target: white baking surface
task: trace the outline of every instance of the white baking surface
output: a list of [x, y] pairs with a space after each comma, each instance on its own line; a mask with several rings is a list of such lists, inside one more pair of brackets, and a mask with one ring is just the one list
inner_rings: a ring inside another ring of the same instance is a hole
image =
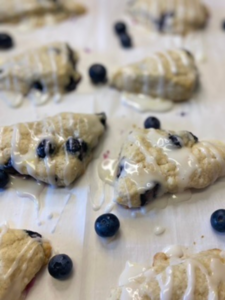
[[[136, 47], [132, 50], [122, 50], [112, 30], [112, 25], [116, 20], [123, 19], [124, 0], [82, 0], [89, 8], [88, 14], [76, 20], [70, 20], [54, 27], [34, 31], [22, 32], [15, 27], [7, 28], [15, 37], [17, 46], [12, 52], [0, 53], [0, 58], [52, 41], [68, 41], [80, 54], [79, 68], [84, 78], [77, 91], [71, 94], [57, 105], [51, 102], [42, 107], [34, 108], [28, 101], [19, 109], [10, 109], [4, 102], [0, 101], [0, 126], [23, 121], [31, 121], [44, 116], [66, 111], [93, 113], [104, 111], [107, 113], [109, 126], [107, 133], [95, 155], [95, 159], [83, 177], [74, 184], [73, 196], [65, 207], [55, 232], [51, 233], [60, 212], [63, 208], [67, 196], [63, 190], [57, 191], [51, 189], [47, 191], [53, 195], [48, 198], [42, 197], [41, 226], [37, 226], [35, 205], [31, 200], [19, 198], [14, 191], [10, 190], [0, 195], [0, 223], [7, 221], [13, 227], [35, 230], [50, 239], [56, 252], [69, 254], [74, 261], [75, 271], [71, 279], [61, 282], [52, 279], [46, 270], [39, 275], [35, 285], [28, 295], [27, 300], [106, 300], [112, 288], [116, 286], [118, 277], [125, 265], [126, 260], [149, 263], [153, 254], [168, 245], [177, 244], [191, 247], [195, 251], [219, 247], [225, 250], [225, 236], [213, 233], [209, 221], [212, 212], [225, 206], [225, 181], [221, 180], [206, 190], [193, 193], [191, 200], [143, 215], [139, 214], [133, 219], [130, 211], [118, 207], [114, 210], [121, 222], [120, 233], [115, 240], [108, 243], [98, 238], [94, 231], [94, 220], [104, 212], [105, 206], [112, 201], [113, 194], [111, 188], [105, 185], [98, 179], [96, 170], [100, 159], [105, 151], [110, 150], [110, 157], [117, 157], [124, 136], [131, 128], [133, 124], [142, 125], [148, 114], [141, 114], [121, 105], [119, 93], [107, 87], [93, 88], [88, 81], [87, 70], [91, 63], [103, 62], [111, 72], [116, 67], [142, 58], [156, 50], [160, 50], [170, 47], [184, 45], [192, 50], [200, 59], [203, 55], [206, 61], [198, 63], [201, 75], [202, 90], [188, 102], [176, 105], [172, 111], [155, 115], [161, 119], [163, 129], [188, 129], [200, 138], [211, 138], [225, 140], [225, 33], [221, 29], [221, 22], [225, 15], [225, 5], [223, 0], [207, 0], [212, 16], [208, 29], [200, 34], [193, 34], [182, 40], [177, 37], [150, 35], [143, 29], [131, 23], [129, 29]], [[98, 203], [105, 195], [105, 203], [99, 211], [93, 211], [91, 201]], [[162, 226], [166, 228], [165, 233], [159, 236], [154, 235], [154, 226]], [[52, 213], [52, 220], [46, 217]], [[181, 117], [181, 111], [187, 115]]]

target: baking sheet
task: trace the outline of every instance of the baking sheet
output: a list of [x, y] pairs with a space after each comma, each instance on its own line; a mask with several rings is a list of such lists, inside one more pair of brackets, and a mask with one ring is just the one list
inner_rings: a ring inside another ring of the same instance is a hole
[[[103, 184], [97, 176], [96, 169], [105, 152], [110, 150], [110, 158], [116, 157], [124, 137], [134, 124], [141, 126], [149, 113], [141, 114], [120, 104], [120, 93], [108, 87], [94, 88], [89, 82], [87, 74], [88, 67], [95, 62], [100, 62], [106, 65], [110, 73], [118, 66], [139, 60], [154, 51], [183, 46], [193, 51], [198, 59], [202, 85], [201, 91], [188, 102], [176, 105], [172, 111], [162, 114], [153, 114], [161, 120], [163, 129], [188, 129], [200, 138], [211, 138], [225, 140], [225, 81], [225, 33], [220, 29], [225, 5], [222, 0], [206, 1], [211, 8], [211, 21], [207, 30], [201, 33], [192, 34], [182, 39], [178, 37], [151, 35], [142, 28], [129, 21], [123, 13], [125, 1], [88, 0], [83, 2], [89, 7], [89, 14], [76, 20], [72, 19], [53, 27], [39, 29], [32, 32], [21, 32], [16, 27], [5, 28], [15, 37], [17, 46], [13, 51], [0, 54], [0, 59], [50, 41], [68, 41], [80, 54], [80, 62], [78, 67], [84, 78], [76, 92], [69, 95], [59, 104], [49, 103], [42, 107], [34, 107], [26, 101], [20, 109], [12, 109], [0, 100], [0, 125], [8, 125], [16, 122], [29, 121], [64, 111], [94, 113], [103, 111], [107, 113], [109, 126], [105, 137], [96, 152], [94, 160], [83, 177], [77, 181], [73, 188], [72, 196], [65, 206], [68, 193], [49, 188], [42, 193], [41, 202], [42, 208], [40, 213], [41, 225], [36, 220], [37, 211], [33, 201], [21, 198], [11, 189], [0, 195], [0, 223], [7, 221], [12, 227], [25, 228], [38, 231], [51, 241], [56, 253], [66, 253], [74, 260], [75, 272], [69, 280], [61, 282], [52, 279], [46, 270], [38, 277], [28, 296], [28, 300], [68, 300], [72, 299], [87, 300], [106, 300], [111, 289], [117, 285], [118, 277], [124, 267], [127, 260], [149, 263], [153, 254], [168, 245], [177, 244], [188, 246], [194, 251], [219, 247], [224, 249], [225, 236], [216, 234], [212, 230], [209, 222], [211, 213], [225, 205], [225, 181], [221, 180], [204, 191], [193, 193], [189, 201], [150, 212], [144, 215], [139, 212], [134, 219], [129, 211], [116, 206], [113, 212], [118, 215], [121, 223], [121, 230], [116, 239], [107, 243], [97, 237], [94, 230], [94, 223], [97, 217], [104, 212], [106, 205], [112, 201], [113, 193], [111, 188]], [[135, 44], [134, 50], [122, 50], [112, 30], [112, 24], [121, 18], [127, 20], [130, 25], [129, 29]], [[166, 227], [165, 233], [160, 236], [154, 236], [154, 228], [158, 225]], [[99, 211], [94, 211], [91, 202], [98, 203], [104, 197], [105, 202]], [[60, 219], [54, 233], [52, 231], [60, 216]], [[54, 218], [47, 218], [52, 213]], [[46, 197], [46, 192], [52, 196]]]

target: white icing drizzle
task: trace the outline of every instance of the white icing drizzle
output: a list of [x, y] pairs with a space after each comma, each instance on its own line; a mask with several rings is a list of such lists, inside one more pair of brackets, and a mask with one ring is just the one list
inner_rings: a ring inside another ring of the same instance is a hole
[[113, 185], [116, 177], [116, 174], [118, 166], [118, 160], [114, 159], [104, 159], [104, 160], [99, 162], [98, 169], [98, 174], [100, 179], [105, 182], [111, 185]]
[[164, 233], [166, 229], [164, 227], [160, 226], [156, 226], [154, 229], [154, 234], [158, 236], [163, 234]]
[[126, 105], [133, 108], [138, 111], [141, 112], [146, 112], [150, 111], [159, 112], [165, 112], [170, 110], [174, 107], [174, 103], [172, 101], [165, 99], [157, 98], [153, 98], [144, 94], [135, 94], [123, 92], [121, 98], [121, 102]]
[[185, 300], [193, 300], [196, 287], [196, 269], [199, 269], [201, 273], [205, 275], [205, 277], [208, 289], [208, 293], [207, 300], [219, 300], [218, 292], [220, 283], [225, 283], [225, 265], [222, 261], [219, 254], [212, 253], [208, 258], [210, 271], [202, 264], [198, 257], [192, 256], [183, 257], [184, 254], [180, 247], [175, 247], [174, 245], [170, 257], [170, 265], [158, 274], [155, 273], [154, 268], [129, 262], [127, 262], [124, 270], [119, 279], [119, 286], [121, 289], [121, 295], [120, 300], [127, 300], [142, 299], [146, 296], [151, 299], [157, 296], [155, 293], [157, 291], [151, 289], [149, 283], [152, 281], [156, 281], [160, 289], [160, 300], [171, 300], [174, 292], [174, 282], [173, 278], [174, 274], [174, 268], [182, 264], [185, 266], [186, 270], [187, 287], [180, 299]]

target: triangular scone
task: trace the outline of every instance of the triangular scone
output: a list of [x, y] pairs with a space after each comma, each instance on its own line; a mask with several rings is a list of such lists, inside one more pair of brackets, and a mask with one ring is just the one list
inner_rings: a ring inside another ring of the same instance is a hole
[[51, 247], [49, 242], [42, 240], [42, 236], [37, 233], [30, 231], [9, 229], [5, 226], [0, 228], [0, 300], [20, 300], [25, 289], [42, 267], [47, 264], [51, 254]]
[[121, 68], [113, 75], [112, 81], [112, 85], [119, 90], [137, 94], [145, 94], [154, 97], [158, 97], [176, 101], [188, 100], [192, 95], [196, 87], [198, 80], [198, 73], [193, 56], [187, 50], [173, 50], [156, 53], [141, 61]]
[[78, 58], [77, 53], [73, 50], [65, 43], [55, 42], [26, 52], [17, 56], [8, 58], [7, 60], [0, 63], [0, 91], [8, 91], [24, 95], [26, 95], [32, 90], [37, 90], [45, 94], [56, 95], [71, 91], [75, 89], [77, 84], [80, 80], [80, 75], [76, 70], [76, 66]]
[[25, 175], [29, 175], [38, 180], [57, 186], [68, 186], [84, 172], [92, 157], [93, 150], [98, 144], [99, 140], [105, 129], [106, 117], [104, 113], [95, 115], [68, 113], [62, 113], [53, 117], [49, 117], [41, 121], [30, 123], [23, 123], [11, 126], [0, 127], [0, 166], [6, 170], [11, 166], [19, 173]]
[[119, 158], [119, 163], [117, 177], [115, 184], [116, 201], [120, 204], [129, 207], [140, 207], [153, 198], [158, 197], [165, 193], [176, 193], [181, 192], [189, 188], [200, 189], [204, 188], [215, 182], [218, 178], [225, 175], [225, 144], [218, 141], [203, 141], [199, 142], [197, 137], [191, 133], [186, 131], [177, 132], [151, 129], [134, 129], [129, 135], [122, 148]]
[[161, 32], [170, 33], [184, 34], [189, 32], [203, 28], [206, 26], [209, 16], [208, 10], [201, 0], [161, 0], [133, 0], [128, 5], [128, 10], [132, 17], [139, 22], [152, 30]]
[[72, 16], [79, 15], [84, 13], [86, 9], [83, 5], [78, 3], [73, 0], [59, 0], [55, 1], [49, 0], [28, 0], [20, 1], [19, 4], [13, 0], [0, 0], [1, 9], [0, 12], [0, 23], [13, 23], [17, 22], [22, 21], [26, 18], [32, 20], [32, 25], [43, 25], [48, 22], [47, 18], [54, 18], [57, 22], [68, 18]]
[[135, 299], [142, 300], [162, 300], [166, 299], [177, 300], [208, 300], [210, 299], [225, 300], [225, 264], [224, 253], [220, 250], [215, 249], [191, 255], [185, 255], [179, 258], [174, 257], [170, 258], [164, 253], [159, 253], [155, 255], [151, 268], [127, 262], [126, 267], [119, 280], [119, 288], [113, 291], [111, 297], [107, 300], [131, 300]]

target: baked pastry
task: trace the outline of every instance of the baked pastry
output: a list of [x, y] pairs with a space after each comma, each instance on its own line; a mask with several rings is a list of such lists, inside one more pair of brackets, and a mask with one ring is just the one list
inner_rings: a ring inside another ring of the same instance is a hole
[[48, 241], [43, 240], [40, 234], [31, 231], [10, 229], [5, 226], [0, 228], [0, 266], [1, 264], [0, 273], [0, 300], [17, 300], [22, 299], [22, 295], [26, 287], [45, 264], [47, 264], [51, 254], [51, 247]]
[[209, 13], [207, 7], [203, 4], [201, 0], [132, 0], [128, 5], [128, 10], [131, 15], [139, 22], [152, 30], [166, 33], [185, 34], [192, 31], [204, 28], [206, 25], [209, 17]]
[[83, 5], [76, 2], [72, 0], [59, 0], [55, 1], [47, 0], [25, 0], [20, 2], [16, 2], [13, 0], [3, 1], [5, 0], [0, 0], [0, 4], [1, 8], [0, 13], [0, 23], [16, 23], [22, 21], [27, 21], [37, 26], [44, 25], [51, 17], [51, 22], [55, 22], [63, 20], [73, 16], [79, 15], [85, 13], [85, 8]]
[[198, 82], [198, 74], [194, 58], [187, 50], [172, 50], [154, 54], [141, 61], [121, 68], [113, 74], [112, 81], [112, 86], [118, 89], [118, 90], [136, 94], [144, 94], [153, 97], [157, 97], [167, 99], [174, 101], [181, 101], [188, 100], [194, 92]]
[[165, 193], [178, 193], [190, 188], [197, 189], [202, 189], [212, 184], [220, 177], [225, 176], [225, 144], [219, 141], [198, 141], [198, 138], [188, 131], [182, 131], [178, 132], [152, 129], [141, 129], [135, 128], [128, 136], [122, 147], [119, 158], [117, 177], [114, 184], [115, 188], [115, 199], [120, 204], [130, 208], [143, 206], [149, 201], [156, 197], [158, 197]]
[[33, 92], [38, 91], [45, 95], [58, 96], [63, 93], [73, 91], [81, 78], [80, 74], [76, 70], [76, 66], [78, 58], [77, 53], [73, 50], [65, 43], [58, 42], [60, 43], [52, 43], [24, 53], [8, 59], [0, 64], [0, 91], [7, 91], [19, 94], [26, 95]]
[[0, 129], [0, 164], [1, 168], [7, 170], [13, 168], [19, 173], [25, 175], [29, 175], [37, 180], [42, 181], [55, 186], [68, 186], [84, 172], [92, 157], [93, 149], [97, 146], [99, 139], [105, 130], [106, 121], [106, 117], [104, 113], [96, 115], [69, 113], [62, 113], [53, 117], [49, 117], [41, 121], [29, 123], [23, 123], [15, 125], [2, 127]]
[[215, 249], [192, 255], [185, 255], [179, 258], [169, 257], [164, 253], [159, 253], [154, 256], [153, 265], [150, 267], [141, 266], [136, 264], [132, 264], [128, 262], [124, 271], [119, 280], [119, 288], [113, 291], [109, 300], [131, 300], [135, 299], [142, 300], [161, 300], [165, 299], [178, 300], [183, 300], [187, 299], [194, 300], [201, 300], [216, 299], [221, 300], [225, 299], [225, 278], [224, 274], [225, 270], [225, 260], [221, 250]]

